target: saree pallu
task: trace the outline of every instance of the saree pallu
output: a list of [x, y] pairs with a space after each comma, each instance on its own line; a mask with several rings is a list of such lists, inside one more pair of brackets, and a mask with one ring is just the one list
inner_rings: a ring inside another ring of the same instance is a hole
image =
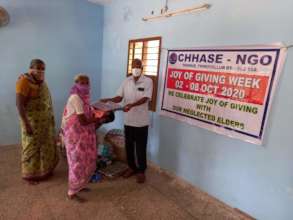
[[44, 82], [40, 88], [40, 92], [38, 97], [31, 98], [27, 104], [26, 109], [25, 107], [28, 120], [31, 126], [33, 131], [33, 135], [29, 136], [26, 133], [24, 124], [21, 121], [22, 151], [22, 178], [28, 180], [42, 180], [51, 175], [58, 162], [58, 154], [56, 145], [55, 140], [55, 126], [53, 109], [52, 102], [49, 90], [46, 84]]
[[64, 134], [64, 140], [66, 149], [67, 159], [69, 171], [68, 178], [69, 176], [68, 189], [68, 196], [74, 195], [84, 188], [89, 182], [91, 177], [94, 173], [96, 169], [96, 162], [97, 156], [96, 143], [95, 124], [85, 125], [81, 125], [78, 118], [76, 114], [74, 114], [68, 118], [66, 122], [63, 130]]

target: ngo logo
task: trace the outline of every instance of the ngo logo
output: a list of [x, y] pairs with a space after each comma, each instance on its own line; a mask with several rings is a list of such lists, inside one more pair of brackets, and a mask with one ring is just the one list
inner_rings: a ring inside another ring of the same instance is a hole
[[169, 62], [172, 64], [175, 64], [177, 61], [177, 54], [175, 53], [171, 53], [173, 54], [170, 54], [169, 58]]

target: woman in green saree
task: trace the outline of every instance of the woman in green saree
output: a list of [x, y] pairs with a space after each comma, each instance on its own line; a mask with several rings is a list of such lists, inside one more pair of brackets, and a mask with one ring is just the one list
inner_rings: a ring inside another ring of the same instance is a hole
[[39, 181], [47, 179], [52, 173], [58, 162], [58, 155], [55, 140], [55, 125], [52, 102], [50, 93], [46, 83], [44, 80], [45, 68], [45, 63], [41, 60], [35, 59], [31, 61], [29, 72], [21, 75], [18, 79], [16, 85], [16, 101], [17, 107], [20, 117], [22, 152], [21, 160], [22, 168], [22, 178], [32, 184], [37, 184]]

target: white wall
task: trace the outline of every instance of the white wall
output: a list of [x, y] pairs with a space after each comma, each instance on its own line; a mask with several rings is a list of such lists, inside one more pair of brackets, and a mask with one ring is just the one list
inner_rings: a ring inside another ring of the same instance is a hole
[[18, 77], [21, 73], [27, 72], [31, 59], [36, 58], [42, 58], [46, 63], [46, 78], [52, 95], [57, 125], [59, 126], [64, 106], [68, 97], [69, 89], [73, 83], [73, 77], [78, 73], [82, 72], [86, 73], [91, 77], [93, 88], [93, 95], [96, 99], [100, 94], [100, 79], [102, 48], [103, 14], [103, 7], [81, 0], [52, 0], [48, 1], [30, 0], [0, 0], [0, 5], [6, 8], [11, 17], [11, 23], [7, 26], [0, 29], [0, 98], [1, 102], [0, 107], [0, 145], [11, 144], [15, 144], [20, 142], [19, 137], [20, 136], [18, 115], [16, 110], [15, 99], [15, 84]]
[[[293, 48], [288, 54], [287, 61], [276, 92], [268, 124], [265, 147], [261, 147], [223, 136], [167, 118], [159, 116], [157, 113], [153, 114], [153, 124], [150, 131], [149, 146], [149, 158], [162, 167], [174, 172], [210, 194], [232, 206], [240, 209], [259, 219], [268, 220], [288, 220], [293, 219], [293, 211], [292, 207], [293, 197], [293, 146], [292, 141], [293, 105], [293, 61]], [[243, 0], [226, 1], [222, 0], [208, 0], [212, 5], [211, 9], [200, 14], [175, 17], [164, 20], [144, 23], [141, 19], [144, 15], [149, 15], [152, 10], [159, 11], [163, 6], [165, 0], [115, 0], [105, 7], [104, 28], [102, 86], [102, 97], [113, 96], [126, 74], [128, 40], [132, 39], [159, 35], [163, 37], [163, 47], [168, 48], [228, 45], [262, 44], [282, 41], [286, 43], [293, 43], [293, 30], [292, 26], [293, 18], [293, 1], [289, 0], [274, 1], [270, 0], [247, 1]], [[170, 0], [170, 9], [190, 6], [201, 1], [183, 0]], [[162, 54], [161, 71], [165, 68], [166, 54], [164, 50]], [[122, 127], [122, 119], [120, 114], [114, 127]]]

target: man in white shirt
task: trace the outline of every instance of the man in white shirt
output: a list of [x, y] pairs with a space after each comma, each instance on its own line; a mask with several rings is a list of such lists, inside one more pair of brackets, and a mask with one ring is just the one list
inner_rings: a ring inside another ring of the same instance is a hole
[[125, 140], [127, 159], [129, 168], [124, 175], [125, 178], [127, 178], [135, 174], [136, 174], [138, 183], [145, 183], [145, 171], [147, 167], [146, 151], [148, 134], [148, 127], [150, 122], [149, 115], [149, 101], [152, 99], [153, 85], [152, 79], [142, 75], [142, 69], [143, 69], [141, 60], [135, 58], [132, 63], [132, 75], [125, 79], [117, 92], [117, 96], [113, 98], [107, 99], [103, 99], [100, 101], [106, 102], [111, 101], [117, 103], [121, 102], [123, 100], [125, 105], [123, 109], [125, 113], [124, 118]]

